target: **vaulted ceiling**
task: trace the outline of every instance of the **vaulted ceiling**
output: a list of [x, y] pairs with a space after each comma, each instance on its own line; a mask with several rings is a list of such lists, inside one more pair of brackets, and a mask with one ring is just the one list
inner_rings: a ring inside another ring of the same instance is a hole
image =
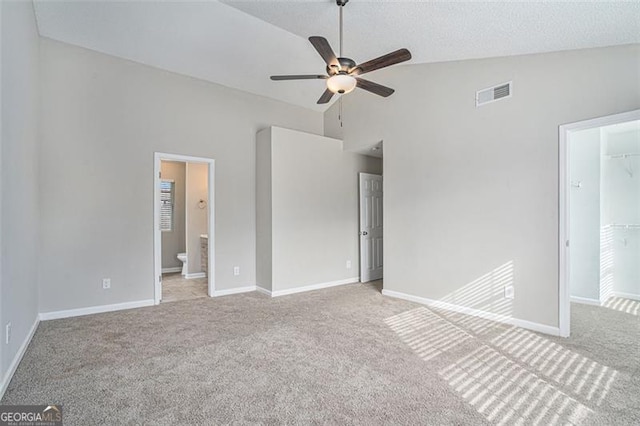
[[[307, 40], [309, 35], [323, 35], [338, 50], [338, 8], [333, 0], [279, 1], [126, 1], [69, 1], [35, 0], [35, 7], [39, 31], [42, 36], [286, 102], [321, 111], [328, 107], [315, 104], [324, 89], [324, 80], [275, 82], [268, 79], [271, 74], [315, 74], [324, 72], [324, 63]], [[635, 43], [640, 43], [640, 2], [496, 2], [351, 0], [344, 9], [344, 54], [360, 63], [401, 47], [407, 47], [414, 55], [409, 64], [493, 57]]]

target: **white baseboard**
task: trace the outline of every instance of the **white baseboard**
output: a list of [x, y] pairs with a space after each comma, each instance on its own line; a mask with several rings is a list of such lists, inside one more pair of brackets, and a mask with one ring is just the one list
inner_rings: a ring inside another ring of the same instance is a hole
[[256, 286], [256, 291], [258, 291], [258, 292], [266, 295], [270, 297], [272, 297], [272, 291], [259, 286]]
[[[346, 279], [335, 281], [316, 284], [288, 289], [280, 290], [272, 290], [270, 293], [271, 297], [275, 297], [287, 295], [304, 292], [322, 289], [336, 286], [354, 283], [359, 282], [359, 277], [354, 277]], [[267, 292], [268, 290], [262, 288], [262, 292]]]
[[186, 279], [193, 279], [200, 278], [204, 278], [206, 277], [206, 273], [204, 272], [199, 272], [195, 273], [187, 273], [185, 276]]
[[532, 322], [511, 317], [479, 310], [421, 297], [407, 294], [390, 290], [383, 289], [382, 294], [387, 296], [414, 302], [428, 306], [435, 307], [469, 315], [487, 319], [516, 326], [538, 332], [555, 336], [560, 336], [560, 331], [559, 327], [555, 327]]
[[613, 294], [616, 297], [640, 301], [640, 294], [626, 293], [622, 292], [618, 292], [614, 291]]
[[230, 295], [249, 292], [256, 291], [256, 287], [255, 285], [253, 286], [248, 286], [236, 288], [221, 290], [214, 290], [213, 297], [217, 297]]
[[165, 273], [171, 273], [180, 272], [182, 271], [182, 267], [170, 267], [168, 268], [162, 268], [161, 272], [164, 274]]
[[576, 303], [590, 305], [601, 306], [601, 304], [600, 300], [596, 299], [586, 298], [575, 296], [571, 296], [570, 299], [571, 302]]
[[36, 318], [32, 326], [24, 340], [13, 359], [7, 371], [0, 384], [0, 400], [3, 396], [11, 380], [27, 349], [36, 331], [39, 324], [40, 320], [37, 315]]
[[102, 305], [84, 308], [40, 313], [39, 317], [41, 321], [80, 316], [115, 311], [124, 310], [149, 306], [153, 306], [155, 303], [154, 299], [147, 299], [138, 301], [107, 305]]

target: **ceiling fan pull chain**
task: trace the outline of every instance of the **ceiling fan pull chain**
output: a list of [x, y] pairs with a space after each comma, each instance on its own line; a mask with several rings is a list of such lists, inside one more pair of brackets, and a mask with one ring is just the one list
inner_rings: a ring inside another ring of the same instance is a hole
[[343, 109], [342, 96], [340, 96], [339, 101], [339, 113], [338, 117], [340, 124], [341, 129], [343, 126], [342, 116], [343, 114]]

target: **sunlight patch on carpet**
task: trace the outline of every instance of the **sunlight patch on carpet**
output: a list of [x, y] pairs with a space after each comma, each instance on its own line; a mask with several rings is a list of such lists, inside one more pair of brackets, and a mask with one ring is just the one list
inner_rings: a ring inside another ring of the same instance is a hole
[[567, 390], [585, 399], [600, 405], [608, 393], [619, 372], [563, 347], [556, 343], [538, 334], [515, 327], [506, 331], [492, 340], [491, 343], [514, 359], [530, 367], [545, 377], [561, 385]]
[[602, 305], [603, 307], [636, 316], [640, 316], [640, 301], [639, 301], [617, 297], [611, 297]]
[[[515, 425], [580, 424], [600, 406], [618, 377], [618, 371], [568, 349], [550, 339], [533, 332], [510, 325], [491, 340], [484, 341], [476, 337], [488, 330], [502, 331], [484, 320], [454, 313], [435, 312], [425, 307], [419, 307], [385, 319], [385, 323], [423, 360], [428, 361], [440, 355], [451, 358], [453, 362], [439, 373], [449, 386], [491, 423], [501, 425]], [[476, 347], [472, 352], [460, 358], [451, 350], [464, 342]]]
[[429, 360], [449, 350], [463, 342], [473, 337], [458, 327], [443, 319], [426, 308], [420, 307], [385, 319], [385, 323], [419, 356], [425, 360]]
[[518, 425], [579, 424], [593, 411], [584, 405], [490, 347], [483, 345], [466, 356], [441, 371], [440, 376], [463, 398], [490, 422], [499, 425]]
[[462, 328], [475, 336], [482, 336], [492, 332], [497, 332], [509, 326], [503, 323], [480, 317], [473, 316], [449, 310], [438, 308], [432, 308], [439, 316], [457, 326]]

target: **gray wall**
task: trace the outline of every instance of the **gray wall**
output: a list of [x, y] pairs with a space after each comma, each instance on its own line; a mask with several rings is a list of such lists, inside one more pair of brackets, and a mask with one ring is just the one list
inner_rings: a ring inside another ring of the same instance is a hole
[[571, 242], [570, 259], [570, 291], [572, 296], [598, 301], [600, 297], [600, 273], [601, 217], [600, 213], [601, 199], [601, 177], [600, 173], [601, 159], [600, 128], [595, 128], [571, 133], [569, 137], [569, 148], [570, 178], [572, 182], [581, 182], [581, 188], [571, 186], [570, 191], [570, 223], [569, 238]]
[[[322, 133], [323, 116], [319, 113], [54, 41], [43, 39], [41, 45], [42, 106], [47, 113], [42, 118], [41, 174], [47, 178], [41, 181], [41, 207], [48, 214], [42, 218], [40, 277], [40, 312], [153, 299], [153, 155], [155, 151], [212, 158], [216, 159], [216, 289], [221, 290], [255, 284], [255, 133], [270, 125], [279, 125], [316, 133]], [[111, 290], [101, 289], [102, 277], [112, 278]], [[233, 276], [233, 266], [241, 266], [241, 276]]]
[[272, 181], [271, 177], [272, 171], [272, 150], [271, 139], [272, 127], [259, 131], [256, 136], [256, 221], [257, 225], [256, 246], [256, 251], [257, 285], [267, 290], [272, 290]]
[[161, 161], [161, 173], [162, 179], [174, 180], [174, 224], [173, 231], [161, 232], [162, 268], [182, 267], [182, 262], [177, 259], [177, 254], [186, 252], [186, 241], [185, 226], [186, 222], [185, 211], [185, 193], [186, 163], [182, 162], [168, 161]]
[[[336, 138], [344, 134], [345, 145], [350, 148], [384, 139], [384, 190], [385, 228], [384, 285], [386, 289], [432, 299], [450, 299], [457, 292], [463, 292], [479, 278], [503, 265], [511, 265], [515, 297], [510, 313], [513, 317], [551, 326], [558, 325], [558, 125], [640, 108], [640, 46], [629, 46], [434, 64], [399, 66], [371, 74], [370, 79], [395, 88], [397, 93], [385, 100], [359, 90], [344, 98], [344, 129], [339, 128], [334, 105], [325, 115], [325, 134]], [[476, 108], [473, 99], [477, 90], [510, 80], [514, 82], [512, 98]], [[503, 295], [498, 291], [494, 299], [477, 306], [473, 300], [459, 303], [490, 311]]]
[[[39, 44], [32, 2], [0, 2], [1, 13], [2, 51], [1, 61], [2, 65], [1, 88], [2, 97], [1, 168], [1, 214], [0, 323], [2, 337], [0, 345], [1, 355], [0, 377], [4, 379], [9, 366], [34, 323], [38, 312], [37, 278], [39, 214], [38, 192], [39, 104], [40, 100], [39, 67]], [[5, 324], [12, 322], [11, 343], [5, 344]]]
[[[195, 273], [202, 272], [201, 263], [201, 242], [200, 235], [208, 233], [208, 164], [198, 163], [187, 163], [186, 169], [187, 179], [186, 196], [187, 230], [187, 252], [188, 260], [187, 265], [188, 273]], [[207, 204], [207, 208], [201, 209], [199, 205], [200, 200], [204, 200]]]
[[[277, 291], [353, 278], [359, 275], [358, 172], [381, 173], [381, 163], [379, 159], [343, 151], [341, 141], [320, 136], [281, 128], [272, 127], [270, 137], [271, 153], [258, 158], [258, 162], [271, 160], [271, 187], [272, 291]], [[258, 143], [265, 143], [264, 130], [258, 137]], [[351, 270], [346, 267], [347, 259], [352, 262]], [[264, 149], [258, 148], [259, 153], [268, 154]]]
[[[2, 97], [3, 93], [4, 80], [2, 78], [3, 42], [3, 31], [2, 29], [4, 26], [2, 22], [3, 12], [2, 14], [3, 8], [1, 1], [0, 4], [0, 321], [3, 321], [3, 300], [2, 293], [3, 289], [2, 280], [3, 273], [2, 264], [2, 248], [3, 244], [2, 233], [2, 216], [2, 198], [3, 190], [2, 192], [3, 182], [2, 174], [3, 166], [2, 155], [3, 139], [4, 141], [2, 121], [4, 117], [2, 105], [4, 97]], [[5, 368], [3, 361], [5, 356], [4, 352], [4, 348], [0, 348], [0, 380], [4, 387]], [[5, 337], [4, 333], [0, 331], [0, 336]]]

